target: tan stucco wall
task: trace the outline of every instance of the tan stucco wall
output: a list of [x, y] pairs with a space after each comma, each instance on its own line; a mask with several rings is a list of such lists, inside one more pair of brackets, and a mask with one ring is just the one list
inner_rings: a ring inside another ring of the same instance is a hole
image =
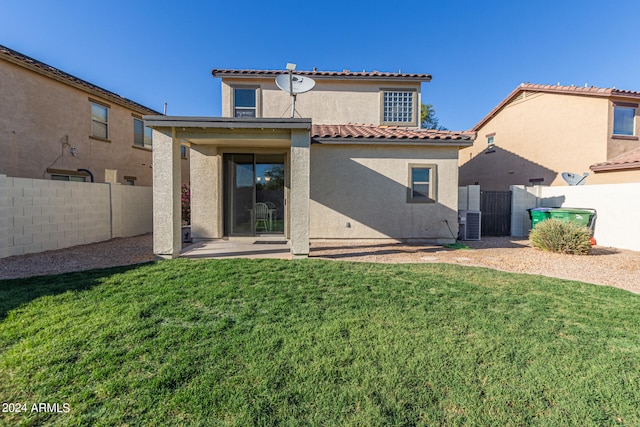
[[[343, 124], [348, 123], [371, 124], [381, 124], [381, 90], [386, 89], [395, 89], [414, 90], [418, 93], [414, 116], [418, 115], [420, 100], [420, 82], [401, 83], [369, 82], [354, 82], [316, 79], [316, 85], [312, 91], [298, 95], [296, 103], [296, 117], [312, 118], [314, 124]], [[225, 79], [222, 83], [222, 117], [233, 117], [233, 87], [260, 87], [258, 113], [261, 118], [274, 118], [291, 117], [291, 98], [289, 94], [282, 91], [276, 86], [274, 79]], [[418, 126], [416, 121], [412, 126]]]
[[[448, 221], [453, 233], [457, 232], [458, 176], [456, 148], [339, 145], [324, 145], [313, 144], [311, 151], [311, 181], [310, 235], [311, 239], [421, 239], [439, 241], [451, 241], [452, 237], [444, 220]], [[407, 194], [410, 164], [435, 164], [437, 168], [437, 203], [407, 203]]]
[[[3, 148], [3, 154], [0, 158], [0, 173], [15, 177], [49, 179], [50, 175], [46, 173], [47, 168], [73, 170], [80, 168], [88, 169], [93, 173], [96, 182], [105, 182], [105, 169], [117, 169], [118, 183], [123, 183], [124, 176], [136, 177], [135, 185], [152, 186], [151, 151], [133, 147], [133, 111], [98, 97], [0, 59], [0, 144]], [[109, 106], [109, 124], [110, 142], [91, 139], [91, 104], [89, 97], [99, 100]], [[77, 147], [77, 156], [71, 156], [70, 147]]]
[[223, 207], [223, 188], [222, 153], [216, 146], [206, 145], [193, 145], [190, 162], [193, 174], [193, 178], [191, 182], [191, 235], [194, 240], [223, 238], [223, 226], [224, 222]]
[[[606, 98], [545, 93], [538, 93], [512, 103], [504, 108], [478, 130], [474, 146], [460, 151], [460, 185], [478, 184], [485, 190], [508, 190], [510, 185], [531, 185], [530, 179], [544, 178], [543, 185], [560, 186], [567, 185], [561, 176], [561, 172], [570, 172], [581, 175], [585, 172], [589, 173], [586, 184], [602, 183], [603, 178], [595, 176], [589, 168], [592, 164], [607, 161], [614, 152], [618, 154], [623, 150], [628, 150], [639, 143], [611, 138], [613, 122], [613, 104]], [[494, 133], [495, 152], [487, 152], [487, 135]], [[616, 181], [612, 175], [609, 182], [625, 182], [622, 175], [617, 175]], [[640, 127], [640, 120], [636, 120], [636, 125]]]

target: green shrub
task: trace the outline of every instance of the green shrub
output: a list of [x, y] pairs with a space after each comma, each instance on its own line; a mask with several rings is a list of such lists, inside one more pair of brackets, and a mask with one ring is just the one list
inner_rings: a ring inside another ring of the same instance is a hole
[[531, 230], [529, 237], [532, 246], [545, 250], [569, 254], [588, 254], [591, 248], [591, 243], [590, 241], [591, 233], [590, 229], [573, 222], [566, 222], [555, 219], [549, 219], [537, 224], [535, 229]]

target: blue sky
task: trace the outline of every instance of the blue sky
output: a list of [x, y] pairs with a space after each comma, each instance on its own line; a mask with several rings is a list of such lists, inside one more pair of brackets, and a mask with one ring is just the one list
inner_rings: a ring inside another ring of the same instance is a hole
[[287, 62], [296, 63], [299, 70], [372, 70], [432, 74], [433, 81], [423, 85], [423, 102], [433, 104], [441, 124], [452, 130], [470, 129], [521, 82], [606, 87], [640, 91], [640, 2], [636, 0], [597, 1], [591, 0], [473, 1], [348, 1], [325, 0], [321, 2], [285, 1], [120, 1], [98, 2], [57, 0], [6, 0], [2, 7], [1, 44], [161, 112], [166, 101], [169, 115], [220, 116], [220, 81], [209, 74], [212, 68], [283, 69]]

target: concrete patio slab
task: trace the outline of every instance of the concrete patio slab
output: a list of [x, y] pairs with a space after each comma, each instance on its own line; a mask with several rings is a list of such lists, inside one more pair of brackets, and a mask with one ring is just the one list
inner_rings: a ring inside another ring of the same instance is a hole
[[291, 259], [290, 244], [286, 239], [269, 237], [265, 238], [257, 237], [243, 238], [209, 240], [197, 242], [182, 249], [180, 256], [184, 258], [261, 258], [284, 259]]

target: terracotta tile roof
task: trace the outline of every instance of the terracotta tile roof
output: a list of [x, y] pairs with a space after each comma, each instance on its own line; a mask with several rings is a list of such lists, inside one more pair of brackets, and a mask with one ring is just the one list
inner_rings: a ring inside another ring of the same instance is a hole
[[312, 125], [311, 134], [311, 138], [317, 142], [329, 142], [333, 141], [337, 142], [358, 141], [365, 142], [369, 141], [384, 142], [426, 142], [453, 143], [449, 145], [458, 145], [455, 143], [463, 143], [463, 145], [471, 145], [474, 139], [475, 134], [468, 132], [458, 132], [417, 129], [393, 126], [381, 126], [358, 124], [346, 124], [342, 125]]
[[[354, 72], [347, 70], [341, 72], [335, 71], [299, 71], [295, 70], [294, 75], [304, 75], [317, 78], [363, 79], [401, 80], [429, 82], [433, 76], [427, 74], [399, 73], [372, 71], [368, 72], [364, 71], [360, 72]], [[222, 69], [213, 69], [211, 74], [215, 77], [274, 77], [281, 74], [288, 74], [287, 70], [252, 70], [246, 69], [242, 70]]]
[[628, 152], [616, 157], [610, 161], [598, 163], [589, 167], [594, 172], [611, 171], [629, 169], [640, 169], [640, 149], [636, 149]]
[[522, 83], [515, 89], [486, 116], [471, 129], [477, 131], [507, 105], [511, 102], [523, 92], [532, 92], [555, 93], [584, 96], [605, 97], [616, 97], [640, 99], [640, 92], [625, 90], [621, 90], [614, 88], [606, 88], [573, 86], [549, 85], [540, 84]]
[[573, 86], [547, 85], [539, 84], [523, 83], [517, 88], [521, 91], [551, 92], [562, 93], [580, 94], [602, 96], [627, 96], [640, 97], [640, 92], [624, 90], [619, 90], [615, 88], [600, 88], [592, 86], [591, 87]]
[[155, 115], [160, 113], [126, 98], [62, 71], [56, 68], [22, 54], [0, 44], [0, 58], [29, 69], [59, 81], [81, 89], [93, 94], [104, 98], [142, 114], [150, 114]]

